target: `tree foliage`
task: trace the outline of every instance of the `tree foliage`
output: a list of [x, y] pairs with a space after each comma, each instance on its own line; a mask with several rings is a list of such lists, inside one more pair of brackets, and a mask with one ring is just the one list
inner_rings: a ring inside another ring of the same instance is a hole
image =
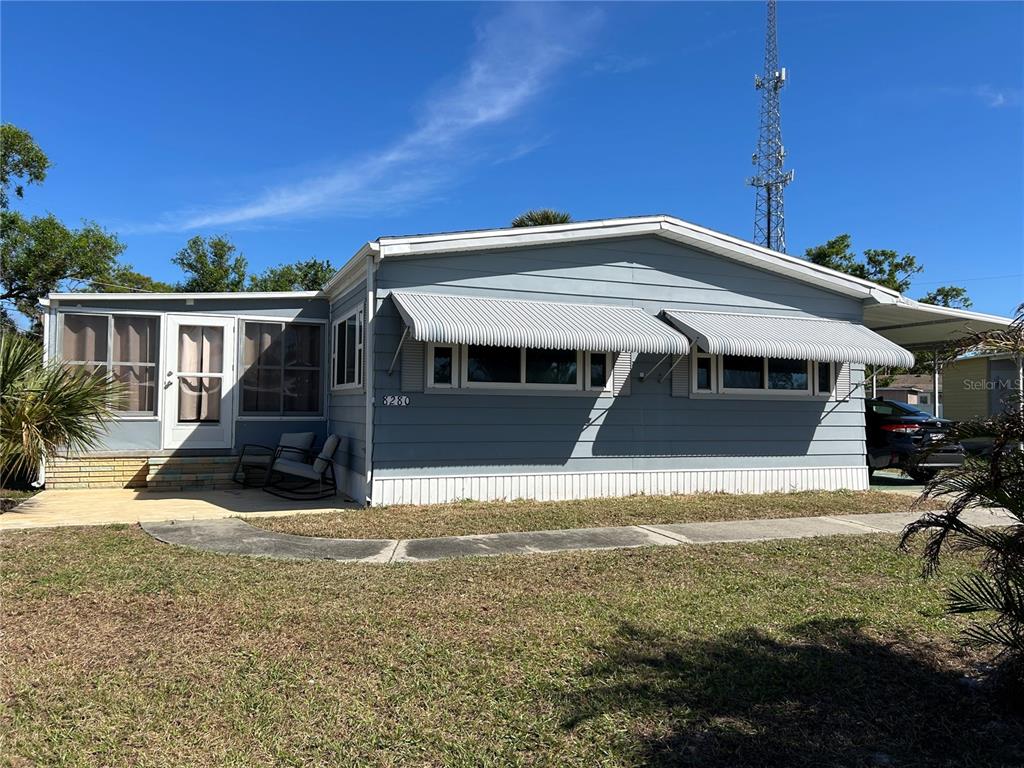
[[42, 460], [53, 458], [63, 452], [85, 452], [95, 447], [110, 417], [119, 389], [102, 370], [90, 371], [60, 363], [43, 363], [41, 347], [28, 337], [5, 333], [0, 338], [0, 468], [6, 474], [32, 473]]
[[207, 239], [199, 235], [191, 238], [172, 260], [185, 274], [185, 280], [178, 284], [178, 290], [186, 292], [235, 292], [245, 290], [247, 262], [242, 254], [235, 254], [237, 248], [224, 236], [214, 236]]
[[853, 251], [851, 237], [847, 234], [841, 234], [822, 245], [806, 249], [806, 258], [813, 263], [867, 280], [903, 293], [909, 289], [913, 276], [924, 270], [912, 254], [899, 255], [898, 251], [869, 249], [864, 251], [862, 257]]
[[958, 286], [942, 286], [930, 292], [918, 300], [923, 303], [950, 308], [956, 308], [969, 309], [973, 304], [967, 293], [966, 289]]
[[70, 229], [52, 214], [27, 219], [17, 212], [0, 210], [0, 298], [28, 317], [36, 318], [38, 299], [70, 283], [75, 287], [81, 287], [111, 274], [124, 247], [117, 237], [93, 222], [84, 222], [80, 229]]
[[0, 126], [0, 208], [7, 209], [9, 204], [9, 190], [13, 187], [13, 193], [19, 198], [23, 197], [25, 185], [44, 182], [50, 165], [50, 161], [28, 132], [9, 123], [5, 123]]
[[[924, 552], [927, 573], [937, 570], [944, 552], [973, 551], [982, 553], [981, 572], [958, 580], [949, 593], [949, 611], [986, 617], [968, 628], [966, 635], [975, 644], [997, 648], [997, 665], [993, 681], [1011, 701], [1024, 702], [1024, 399], [1024, 393], [1018, 392], [1008, 400], [1006, 409], [986, 419], [959, 423], [952, 428], [941, 445], [983, 440], [990, 444], [985, 456], [969, 456], [962, 466], [942, 472], [927, 485], [921, 499], [939, 499], [948, 503], [944, 511], [928, 513], [907, 527], [903, 535], [904, 547], [916, 534], [928, 534]], [[1024, 305], [1011, 327], [972, 335], [961, 344], [961, 351], [978, 348], [1024, 358]], [[1004, 528], [980, 528], [962, 517], [969, 510], [1002, 507], [1011, 515], [1012, 523]]]
[[310, 258], [303, 261], [268, 268], [260, 274], [249, 277], [248, 291], [313, 291], [320, 290], [333, 275], [334, 270], [329, 261]]
[[572, 217], [569, 213], [546, 208], [528, 210], [514, 218], [511, 223], [511, 227], [527, 227], [570, 223], [573, 221]]

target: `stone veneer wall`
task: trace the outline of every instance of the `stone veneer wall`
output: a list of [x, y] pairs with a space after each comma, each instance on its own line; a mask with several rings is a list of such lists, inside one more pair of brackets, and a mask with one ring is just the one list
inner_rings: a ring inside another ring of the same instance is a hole
[[46, 488], [51, 489], [98, 488], [146, 488], [150, 490], [183, 491], [235, 487], [230, 479], [238, 457], [232, 456], [177, 456], [155, 457], [93, 456], [63, 457], [47, 463], [46, 472]]

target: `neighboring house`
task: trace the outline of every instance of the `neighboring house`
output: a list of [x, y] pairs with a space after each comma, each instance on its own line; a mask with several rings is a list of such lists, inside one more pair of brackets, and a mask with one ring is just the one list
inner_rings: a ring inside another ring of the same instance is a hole
[[986, 418], [1008, 407], [1008, 396], [1019, 389], [1018, 361], [1006, 354], [973, 354], [953, 360], [943, 368], [942, 374], [944, 397], [944, 417], [956, 420], [966, 420]]
[[[876, 389], [876, 395], [881, 398], [913, 405], [934, 415], [936, 400], [934, 390], [934, 378], [930, 375], [904, 374], [892, 377], [892, 381], [884, 386], [879, 385]], [[941, 402], [942, 390], [942, 380], [940, 376], [939, 391], [939, 399]]]
[[910, 366], [914, 359], [905, 347], [924, 347], [980, 327], [1005, 327], [1009, 320], [918, 304], [884, 288], [669, 217], [657, 216], [537, 227], [382, 238], [364, 245], [318, 293], [198, 295], [170, 294], [51, 294], [47, 303], [47, 353], [81, 365], [106, 367], [130, 385], [121, 414], [95, 455], [68, 458], [47, 469], [51, 486], [97, 483], [197, 487], [223, 480], [224, 469], [245, 442], [273, 445], [282, 431], [335, 432], [345, 438], [335, 458], [344, 491], [371, 504], [443, 502], [462, 499], [561, 498], [708, 491], [753, 492], [867, 487], [863, 397], [864, 365]]

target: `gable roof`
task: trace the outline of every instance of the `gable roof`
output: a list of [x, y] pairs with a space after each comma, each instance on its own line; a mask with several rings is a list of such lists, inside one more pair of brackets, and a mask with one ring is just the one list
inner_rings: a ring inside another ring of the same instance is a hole
[[351, 275], [353, 263], [370, 254], [379, 259], [407, 256], [424, 256], [577, 243], [592, 240], [652, 236], [692, 247], [841, 294], [862, 299], [872, 298], [887, 303], [899, 299], [899, 293], [862, 279], [819, 266], [800, 258], [781, 253], [666, 215], [606, 219], [531, 227], [478, 230], [404, 236], [385, 236], [366, 244], [325, 285], [324, 290], [329, 292]]

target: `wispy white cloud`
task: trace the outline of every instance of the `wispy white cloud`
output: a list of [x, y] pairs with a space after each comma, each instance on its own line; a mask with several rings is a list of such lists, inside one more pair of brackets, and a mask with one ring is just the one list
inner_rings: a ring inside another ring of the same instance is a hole
[[648, 55], [627, 56], [612, 54], [600, 59], [593, 64], [592, 68], [594, 72], [605, 74], [627, 74], [652, 66], [653, 61]]
[[997, 88], [988, 84], [983, 84], [972, 89], [973, 95], [979, 99], [987, 106], [991, 108], [998, 108], [1010, 106], [1018, 106], [1021, 102], [1021, 90], [1013, 88]]
[[454, 180], [464, 164], [480, 157], [480, 153], [467, 151], [469, 143], [486, 129], [504, 124], [519, 116], [551, 83], [558, 71], [586, 48], [601, 17], [599, 10], [541, 4], [517, 4], [507, 6], [478, 25], [474, 49], [465, 69], [453, 85], [441, 89], [420, 107], [412, 128], [394, 143], [337, 166], [318, 176], [280, 184], [239, 203], [166, 213], [155, 223], [134, 229], [150, 231], [184, 231], [226, 226], [255, 225], [275, 220], [331, 214], [365, 215], [375, 211], [410, 204], [433, 193]]

